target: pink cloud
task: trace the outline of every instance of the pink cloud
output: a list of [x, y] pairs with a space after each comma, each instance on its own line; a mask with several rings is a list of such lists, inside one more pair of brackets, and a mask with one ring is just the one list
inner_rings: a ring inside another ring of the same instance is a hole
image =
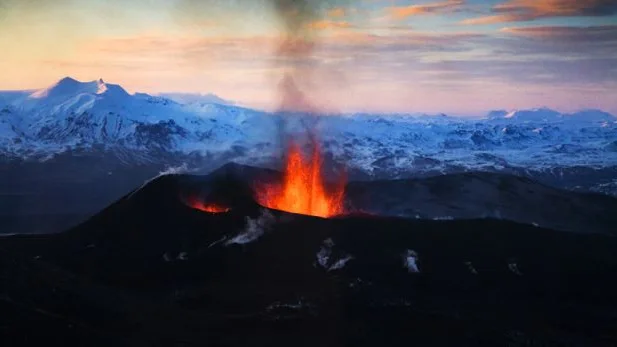
[[421, 5], [412, 5], [406, 6], [392, 7], [386, 8], [392, 18], [397, 19], [404, 19], [411, 16], [431, 14], [437, 13], [448, 12], [456, 9], [463, 5], [466, 2], [462, 0], [447, 0], [445, 1], [432, 3]]

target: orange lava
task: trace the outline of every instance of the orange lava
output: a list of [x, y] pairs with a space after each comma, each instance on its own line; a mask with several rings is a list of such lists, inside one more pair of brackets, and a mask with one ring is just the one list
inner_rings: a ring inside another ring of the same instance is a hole
[[257, 198], [260, 204], [269, 208], [295, 213], [316, 216], [325, 218], [343, 214], [344, 210], [343, 202], [346, 180], [343, 175], [337, 184], [332, 190], [326, 189], [321, 172], [322, 162], [319, 145], [313, 140], [312, 153], [309, 160], [305, 159], [300, 148], [295, 142], [291, 141], [289, 145], [284, 173], [283, 186], [267, 185], [257, 189]]
[[188, 206], [195, 209], [205, 212], [212, 213], [224, 213], [230, 211], [230, 209], [231, 208], [212, 203], [206, 203], [197, 199], [192, 199], [188, 202]]

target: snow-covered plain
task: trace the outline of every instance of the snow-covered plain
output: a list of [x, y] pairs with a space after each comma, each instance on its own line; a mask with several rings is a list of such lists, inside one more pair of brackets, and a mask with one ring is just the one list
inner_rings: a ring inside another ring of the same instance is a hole
[[446, 115], [404, 114], [377, 115], [373, 114], [314, 115], [274, 114], [227, 104], [202, 101], [180, 103], [164, 97], [139, 93], [129, 94], [120, 86], [102, 81], [80, 82], [70, 78], [65, 78], [42, 90], [0, 92], [0, 156], [45, 160], [65, 151], [100, 149], [125, 155], [131, 152], [131, 158], [144, 158], [137, 153], [202, 156], [207, 159], [223, 154], [235, 161], [253, 164], [267, 163], [280, 156], [281, 134], [293, 135], [314, 126], [330, 158], [369, 175], [385, 170], [446, 170], [450, 166], [499, 170], [509, 166], [533, 170], [560, 167], [584, 166], [597, 168], [617, 166], [617, 117], [599, 110], [585, 110], [569, 115], [545, 108], [513, 111], [492, 111], [483, 119], [454, 118]]

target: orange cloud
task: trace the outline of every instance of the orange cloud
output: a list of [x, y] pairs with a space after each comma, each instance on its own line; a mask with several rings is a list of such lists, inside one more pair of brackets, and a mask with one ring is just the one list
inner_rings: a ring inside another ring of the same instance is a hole
[[327, 16], [333, 18], [340, 18], [346, 16], [347, 13], [345, 8], [339, 7], [331, 9], [327, 12]]
[[162, 35], [156, 36], [144, 35], [123, 37], [103, 37], [85, 42], [78, 46], [75, 52], [75, 57], [85, 61], [124, 64], [146, 65], [159, 67], [164, 66], [200, 67], [207, 65], [215, 65], [228, 64], [232, 61], [236, 62], [240, 61], [258, 64], [268, 59], [278, 43], [274, 37], [257, 36], [253, 37], [210, 37]]
[[336, 21], [324, 19], [325, 20], [320, 20], [309, 23], [308, 26], [309, 29], [318, 30], [341, 29], [344, 29], [352, 27], [350, 23], [346, 21]]
[[[83, 42], [75, 51], [76, 60], [92, 63], [103, 63], [127, 66], [146, 64], [161, 66], [201, 66], [211, 64], [237, 64], [243, 66], [256, 66], [281, 57], [292, 58], [306, 58], [316, 49], [314, 41], [273, 36], [231, 37], [213, 37], [164, 35], [140, 35], [121, 37], [103, 37]], [[484, 35], [471, 32], [446, 33], [405, 32], [394, 35], [378, 35], [350, 30], [336, 30], [320, 41], [319, 59], [335, 60], [363, 53], [370, 54], [385, 52], [410, 51], [420, 52], [430, 47], [452, 47], [459, 43], [484, 37]], [[324, 28], [331, 24], [316, 23], [316, 27]], [[335, 27], [347, 27], [349, 24], [335, 24]]]
[[445, 12], [451, 11], [463, 5], [466, 2], [463, 0], [446, 0], [446, 1], [431, 3], [432, 4], [417, 5], [413, 5], [397, 7], [391, 7], [387, 9], [392, 18], [399, 19], [404, 19], [411, 16], [429, 14]]
[[514, 35], [532, 37], [556, 37], [565, 35], [571, 33], [574, 28], [570, 27], [543, 26], [542, 26], [540, 27], [508, 27], [500, 29], [500, 32], [502, 32]]
[[541, 18], [554, 17], [581, 16], [608, 16], [617, 13], [617, 1], [613, 0], [509, 0], [503, 3], [495, 5], [492, 9], [493, 15], [469, 19], [462, 21], [462, 24], [467, 24], [471, 25], [480, 24], [490, 24], [508, 22], [525, 21], [529, 21]]
[[494, 15], [475, 18], [467, 19], [462, 21], [461, 24], [468, 25], [476, 25], [493, 24], [500, 23], [522, 21], [526, 21], [525, 16], [510, 14], [504, 14], [500, 15]]

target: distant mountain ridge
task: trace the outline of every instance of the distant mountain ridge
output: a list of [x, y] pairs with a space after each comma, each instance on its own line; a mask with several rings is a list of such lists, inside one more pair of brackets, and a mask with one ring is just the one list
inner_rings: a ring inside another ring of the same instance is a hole
[[[186, 103], [166, 97], [141, 93], [130, 94], [120, 85], [108, 83], [102, 79], [84, 83], [68, 77], [40, 90], [0, 92], [0, 153], [3, 157], [44, 160], [64, 152], [102, 150], [121, 157], [128, 163], [156, 160], [164, 161], [167, 155], [219, 158], [258, 165], [268, 165], [280, 159], [281, 149], [279, 134], [283, 125], [283, 132], [292, 136], [305, 131], [307, 116], [274, 114], [233, 105], [216, 96], [207, 95], [195, 102]], [[471, 119], [451, 117], [444, 114], [432, 115], [414, 113], [390, 115], [370, 114], [354, 114], [311, 116], [310, 121], [315, 123], [329, 160], [343, 162], [352, 169], [370, 176], [388, 175], [394, 177], [410, 171], [423, 172], [450, 172], [454, 170], [547, 170], [556, 168], [581, 166], [597, 168], [617, 166], [617, 118], [600, 110], [585, 110], [570, 114], [563, 114], [547, 108], [510, 111], [500, 110], [490, 112], [485, 119]]]
[[548, 108], [544, 107], [525, 110], [517, 110], [511, 111], [499, 110], [491, 111], [487, 114], [487, 118], [491, 120], [504, 120], [524, 122], [566, 122], [570, 121], [587, 122], [612, 122], [617, 121], [617, 117], [607, 112], [596, 109], [588, 109], [582, 110], [572, 113], [559, 113], [561, 112]]
[[156, 95], [162, 97], [175, 101], [179, 103], [188, 104], [198, 103], [199, 104], [216, 104], [232, 106], [230, 105], [236, 105], [236, 102], [230, 100], [224, 99], [212, 93], [203, 94], [197, 93], [160, 93]]

